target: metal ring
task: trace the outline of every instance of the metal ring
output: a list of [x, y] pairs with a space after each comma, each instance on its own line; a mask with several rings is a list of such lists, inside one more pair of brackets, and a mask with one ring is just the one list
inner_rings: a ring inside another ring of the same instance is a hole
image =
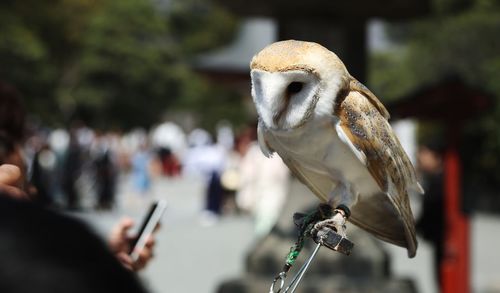
[[[280, 293], [282, 289], [283, 289], [285, 285], [286, 273], [284, 272], [280, 272], [278, 276], [275, 277], [270, 288], [270, 289], [269, 293]], [[274, 289], [275, 285], [278, 280], [281, 280], [280, 285], [280, 289], [279, 287], [278, 291], [274, 291]]]

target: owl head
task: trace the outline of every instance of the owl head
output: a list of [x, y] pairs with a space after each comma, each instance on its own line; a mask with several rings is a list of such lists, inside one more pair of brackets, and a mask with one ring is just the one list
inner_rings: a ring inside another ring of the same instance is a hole
[[251, 64], [252, 95], [259, 117], [266, 128], [277, 131], [294, 129], [303, 125], [316, 115], [331, 115], [337, 95], [348, 83], [349, 74], [341, 60], [336, 55], [319, 44], [308, 42], [289, 40], [274, 43], [265, 48], [253, 57]]

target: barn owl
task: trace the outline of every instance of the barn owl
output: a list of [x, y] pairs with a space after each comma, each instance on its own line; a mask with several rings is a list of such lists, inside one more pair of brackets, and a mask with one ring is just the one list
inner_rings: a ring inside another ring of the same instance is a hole
[[345, 223], [346, 219], [384, 241], [407, 248], [409, 258], [415, 256], [417, 245], [414, 220], [409, 203], [408, 192], [413, 191], [424, 193], [416, 177], [415, 170], [388, 122], [389, 114], [378, 98], [363, 85], [350, 75], [341, 60], [332, 52], [317, 43], [289, 40], [271, 44], [255, 55], [251, 62], [252, 96], [259, 116], [258, 139], [262, 152], [267, 156], [277, 153], [296, 177], [310, 189], [320, 200], [329, 204], [338, 211], [332, 218], [316, 225], [332, 224], [340, 234], [345, 235]]

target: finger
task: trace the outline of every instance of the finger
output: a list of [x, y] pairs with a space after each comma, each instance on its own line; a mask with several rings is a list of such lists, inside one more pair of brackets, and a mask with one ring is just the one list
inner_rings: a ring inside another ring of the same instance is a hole
[[134, 241], [137, 240], [137, 236], [133, 235], [126, 235], [126, 241], [129, 242], [129, 243]]
[[150, 249], [144, 248], [140, 253], [137, 261], [135, 262], [134, 267], [137, 270], [143, 269], [147, 264], [153, 256], [152, 250]]
[[4, 164], [0, 165], [0, 183], [13, 186], [18, 186], [20, 183], [22, 174], [20, 168], [14, 165], [8, 164]]
[[134, 270], [134, 264], [131, 258], [128, 254], [124, 253], [119, 253], [115, 255], [117, 258], [124, 267], [130, 270]]
[[18, 199], [28, 200], [29, 198], [27, 194], [22, 190], [16, 187], [7, 185], [0, 185], [0, 192], [4, 194], [12, 197]]
[[123, 241], [127, 239], [127, 233], [128, 231], [134, 224], [133, 220], [129, 218], [122, 218], [118, 223], [113, 229], [112, 234], [112, 236], [118, 240]]
[[132, 227], [134, 223], [132, 219], [128, 218], [122, 218], [119, 222], [111, 231], [109, 239], [109, 243], [112, 249], [117, 252], [120, 251], [124, 252], [128, 251], [129, 247], [129, 238], [127, 234], [128, 230]]
[[150, 260], [152, 256], [152, 249], [146, 248], [146, 247], [140, 252], [139, 256], [139, 260], [146, 262]]
[[153, 231], [153, 233], [156, 233], [160, 228], [161, 230], [161, 223], [158, 222], [155, 227]]
[[121, 219], [118, 225], [122, 233], [126, 233], [128, 230], [134, 226], [134, 222], [133, 219], [129, 218], [130, 217], [126, 217]]
[[150, 249], [152, 249], [154, 246], [156, 242], [155, 237], [152, 235], [150, 235], [147, 240], [145, 244], [145, 248], [146, 247]]

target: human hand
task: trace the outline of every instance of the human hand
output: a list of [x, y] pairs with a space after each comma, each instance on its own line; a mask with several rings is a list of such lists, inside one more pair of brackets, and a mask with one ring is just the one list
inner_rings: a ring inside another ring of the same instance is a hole
[[21, 170], [17, 166], [9, 164], [2, 164], [0, 167], [0, 192], [1, 192], [14, 198], [23, 199], [29, 199], [28, 194], [22, 189], [23, 185], [23, 180]]
[[134, 271], [139, 271], [145, 267], [153, 257], [153, 251], [155, 244], [154, 234], [149, 236], [144, 247], [139, 254], [139, 258], [134, 262], [129, 254], [131, 242], [136, 237], [129, 236], [128, 232], [133, 227], [134, 223], [132, 219], [128, 218], [123, 218], [114, 228], [110, 234], [109, 243], [111, 249], [120, 262], [127, 268]]

